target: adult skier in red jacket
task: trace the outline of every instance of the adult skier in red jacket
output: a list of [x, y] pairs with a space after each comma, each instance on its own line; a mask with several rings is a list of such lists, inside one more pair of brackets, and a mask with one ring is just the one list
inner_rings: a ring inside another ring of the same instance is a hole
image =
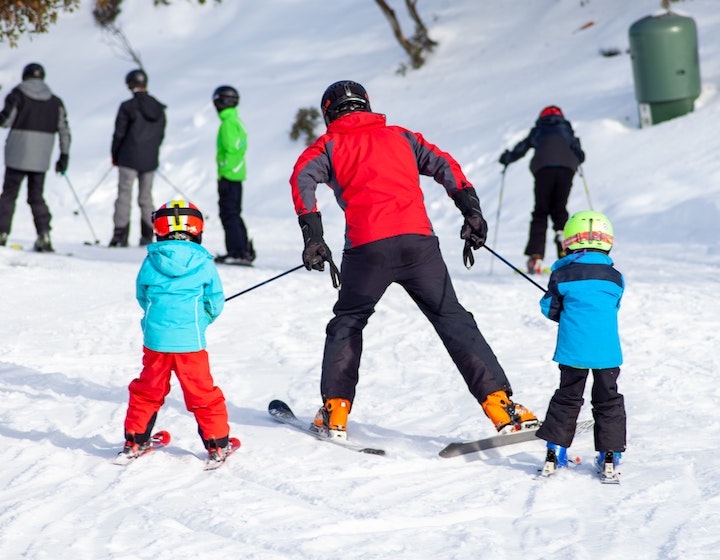
[[317, 207], [316, 190], [318, 183], [325, 183], [332, 188], [346, 218], [346, 236], [340, 275], [341, 286], [333, 317], [328, 324], [322, 368], [321, 393], [323, 404], [313, 422], [319, 432], [346, 439], [347, 418], [355, 395], [362, 349], [362, 332], [385, 290], [394, 282], [402, 286], [432, 324], [468, 386], [498, 431], [513, 431], [537, 424], [536, 415], [510, 399], [512, 391], [509, 381], [471, 315], [458, 302], [425, 207], [419, 181], [419, 174], [431, 176], [442, 185], [465, 217], [460, 235], [476, 250], [485, 243], [487, 228], [475, 190], [453, 158], [415, 132], [396, 126], [387, 126], [384, 115], [371, 112], [368, 94], [361, 84], [351, 81], [340, 81], [329, 86], [322, 97], [321, 107], [328, 130], [300, 155], [290, 180], [293, 199], [304, 239], [303, 261], [307, 269], [324, 270], [324, 261], [331, 261], [331, 252], [324, 240], [321, 216]]

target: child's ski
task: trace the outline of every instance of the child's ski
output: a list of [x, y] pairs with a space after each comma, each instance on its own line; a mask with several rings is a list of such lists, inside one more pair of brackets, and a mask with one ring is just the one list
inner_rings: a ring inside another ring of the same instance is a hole
[[268, 410], [269, 414], [276, 420], [292, 427], [319, 440], [335, 444], [342, 447], [353, 451], [377, 455], [385, 455], [384, 449], [371, 448], [343, 439], [331, 438], [313, 430], [310, 425], [298, 419], [288, 405], [282, 401], [278, 400], [274, 400], [269, 403]]
[[116, 465], [122, 466], [126, 466], [153, 450], [161, 448], [169, 444], [171, 437], [169, 432], [163, 430], [152, 435], [150, 441], [150, 445], [136, 452], [125, 453], [121, 451], [111, 462]]

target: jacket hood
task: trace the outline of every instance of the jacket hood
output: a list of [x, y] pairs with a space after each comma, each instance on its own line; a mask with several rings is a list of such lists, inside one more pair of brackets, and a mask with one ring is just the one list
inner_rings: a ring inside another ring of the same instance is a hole
[[43, 101], [49, 100], [53, 95], [51, 90], [43, 80], [39, 78], [30, 78], [23, 81], [17, 86], [20, 91], [29, 98], [36, 100]]
[[191, 241], [177, 240], [169, 240], [148, 244], [148, 258], [154, 269], [168, 277], [180, 277], [195, 271], [203, 266], [207, 260], [212, 260], [212, 256], [204, 247]]
[[353, 132], [363, 128], [372, 128], [386, 125], [386, 118], [384, 114], [374, 113], [362, 111], [355, 111], [341, 116], [329, 124], [327, 128], [328, 133], [338, 133]]
[[609, 255], [604, 252], [583, 250], [571, 253], [564, 257], [558, 260], [552, 265], [551, 270], [553, 271], [573, 263], [588, 264], [592, 264], [613, 265], [613, 262]]
[[147, 93], [146, 91], [139, 91], [134, 93], [134, 98], [138, 104], [139, 109], [145, 118], [149, 121], [153, 122], [159, 120], [163, 115], [165, 106]]

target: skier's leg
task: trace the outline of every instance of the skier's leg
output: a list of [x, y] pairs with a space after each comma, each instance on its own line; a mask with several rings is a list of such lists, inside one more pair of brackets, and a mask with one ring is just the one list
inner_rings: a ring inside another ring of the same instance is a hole
[[572, 186], [572, 182], [574, 174], [573, 171], [567, 168], [553, 168], [554, 178], [554, 186], [551, 193], [549, 211], [550, 217], [555, 231], [559, 231], [563, 229], [568, 219], [567, 204]]
[[214, 381], [210, 371], [208, 355], [205, 349], [197, 352], [178, 353], [174, 355], [175, 371], [182, 389], [187, 409], [194, 414], [198, 425], [198, 431], [207, 449], [209, 446], [226, 447], [229, 434], [228, 413], [224, 395], [220, 388], [214, 385]]
[[591, 400], [595, 422], [594, 430], [595, 444], [596, 451], [611, 451], [621, 452], [625, 451], [626, 443], [626, 413], [624, 403], [624, 396], [618, 392], [617, 380], [620, 373], [620, 367], [615, 368], [599, 369], [593, 369], [594, 380], [591, 395]]
[[22, 180], [26, 174], [25, 172], [6, 167], [2, 192], [0, 195], [0, 233], [9, 233], [11, 230], [12, 221]]
[[341, 285], [337, 302], [333, 308], [334, 316], [327, 325], [321, 377], [321, 395], [324, 403], [330, 398], [343, 398], [353, 403], [362, 349], [362, 332], [369, 318], [374, 312], [376, 304], [392, 281], [387, 261], [387, 248], [389, 240], [382, 240], [344, 251], [341, 267]]
[[[154, 351], [143, 347], [143, 368], [138, 378], [134, 379], [129, 386], [129, 402], [124, 426], [127, 440], [142, 444], [149, 439], [157, 413], [163, 404], [166, 396], [170, 390], [170, 377], [172, 365], [172, 355]], [[131, 434], [135, 435], [133, 440], [127, 436]]]
[[584, 401], [583, 395], [588, 373], [587, 369], [574, 368], [559, 364], [560, 374], [560, 382], [559, 387], [553, 395], [549, 404], [545, 419], [537, 433], [537, 437], [566, 448], [571, 446], [575, 433], [577, 420]]
[[220, 178], [218, 182], [219, 208], [219, 216], [225, 232], [225, 242], [227, 254], [232, 257], [243, 258], [247, 245], [247, 235], [244, 224], [240, 217], [242, 190], [242, 183]]
[[43, 195], [44, 184], [46, 174], [43, 172], [27, 172], [27, 201], [30, 206], [34, 221], [34, 223], [38, 236], [49, 233], [51, 228], [50, 225], [52, 217]]
[[242, 206], [243, 184], [240, 180], [237, 184], [237, 216], [239, 221], [240, 231], [240, 235], [239, 242], [242, 249], [242, 258], [246, 258], [249, 260], [254, 260], [254, 249], [251, 253], [246, 225], [242, 217]]
[[129, 225], [131, 210], [131, 197], [133, 184], [138, 175], [137, 171], [128, 167], [118, 166], [118, 195], [115, 202], [113, 219], [114, 223], [114, 231], [112, 243], [126, 246], [129, 232]]
[[545, 256], [546, 233], [548, 222], [548, 218], [550, 211], [550, 197], [552, 192], [553, 178], [552, 169], [544, 168], [535, 173], [534, 199], [535, 199], [529, 231], [529, 238], [525, 251], [525, 255], [529, 256], [538, 255], [541, 259]]
[[152, 193], [152, 189], [154, 177], [154, 171], [138, 173], [138, 204], [140, 209], [141, 219], [141, 226], [140, 228], [142, 243], [145, 244], [152, 241], [153, 230], [152, 215], [154, 208]]

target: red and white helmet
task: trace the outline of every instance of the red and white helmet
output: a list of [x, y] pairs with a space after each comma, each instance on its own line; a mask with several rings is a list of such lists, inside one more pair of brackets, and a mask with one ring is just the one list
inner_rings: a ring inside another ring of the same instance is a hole
[[182, 199], [169, 201], [152, 214], [153, 228], [158, 240], [181, 239], [189, 239], [193, 241], [200, 242], [204, 226], [204, 222], [202, 214], [195, 205]]

